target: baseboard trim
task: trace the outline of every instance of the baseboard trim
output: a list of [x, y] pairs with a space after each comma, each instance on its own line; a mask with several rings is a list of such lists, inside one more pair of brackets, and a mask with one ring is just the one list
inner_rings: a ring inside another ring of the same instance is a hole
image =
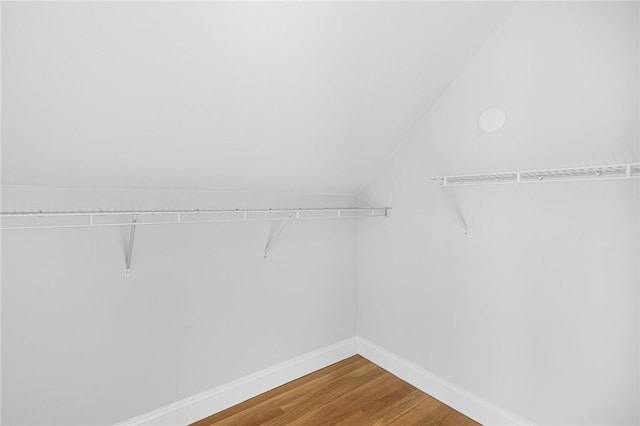
[[183, 426], [201, 419], [310, 373], [357, 354], [357, 338], [350, 338], [303, 355], [232, 382], [184, 399], [158, 409], [124, 421], [115, 426], [170, 425], [178, 425]]
[[119, 423], [114, 426], [171, 426], [178, 425], [183, 426], [228, 408], [253, 397], [356, 354], [360, 355], [412, 385], [484, 425], [533, 425], [535, 424], [497, 407], [492, 404], [413, 363], [363, 338], [353, 337], [311, 352], [229, 383], [184, 399]]
[[358, 353], [365, 358], [403, 380], [460, 412], [484, 425], [535, 425], [533, 423], [501, 409], [471, 393], [455, 385], [417, 365], [365, 339], [357, 337], [357, 343]]

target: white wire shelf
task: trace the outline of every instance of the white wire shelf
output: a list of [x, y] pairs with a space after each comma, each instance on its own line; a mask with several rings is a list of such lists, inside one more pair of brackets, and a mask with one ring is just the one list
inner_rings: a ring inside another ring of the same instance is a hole
[[131, 277], [131, 266], [136, 227], [140, 225], [154, 225], [200, 223], [267, 221], [277, 221], [282, 222], [277, 232], [269, 237], [263, 252], [265, 260], [288, 223], [292, 220], [369, 218], [376, 217], [389, 217], [391, 207], [361, 208], [347, 207], [343, 208], [314, 208], [280, 209], [192, 210], [122, 210], [106, 211], [102, 210], [88, 211], [38, 211], [0, 212], [0, 230], [16, 230], [70, 228], [124, 226], [130, 227], [129, 243], [125, 252], [125, 277]]
[[200, 223], [268, 221], [319, 219], [333, 219], [379, 217], [389, 216], [390, 207], [361, 208], [347, 207], [343, 208], [309, 208], [285, 209], [191, 210], [120, 210], [108, 211], [104, 210], [84, 211], [40, 211], [0, 212], [0, 229], [7, 230], [44, 229], [119, 226]]
[[600, 180], [629, 179], [640, 179], [640, 163], [631, 163], [631, 164], [587, 166], [586, 167], [534, 170], [505, 172], [435, 177], [423, 179], [436, 182], [439, 186], [446, 187], [468, 185], [513, 184], [536, 183]]

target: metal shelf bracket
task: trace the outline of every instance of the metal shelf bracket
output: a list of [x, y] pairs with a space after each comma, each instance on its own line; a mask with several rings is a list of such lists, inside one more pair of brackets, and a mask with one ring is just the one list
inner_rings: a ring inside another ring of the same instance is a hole
[[125, 277], [131, 277], [131, 269], [130, 271], [132, 252], [135, 235], [136, 226], [137, 220], [137, 215], [133, 215], [130, 232], [130, 236], [128, 248], [125, 259]]
[[465, 235], [469, 234], [468, 226], [465, 219], [461, 209], [458, 203], [457, 199], [454, 194], [449, 191], [444, 190], [444, 195], [459, 221], [463, 229]]
[[[290, 212], [288, 215], [287, 219], [284, 220], [281, 225], [277, 232], [268, 240], [266, 245], [264, 249], [264, 253], [263, 255], [265, 259], [266, 259], [269, 252], [273, 247], [281, 234], [291, 219], [293, 214]], [[299, 212], [296, 212], [296, 218], [299, 218]]]

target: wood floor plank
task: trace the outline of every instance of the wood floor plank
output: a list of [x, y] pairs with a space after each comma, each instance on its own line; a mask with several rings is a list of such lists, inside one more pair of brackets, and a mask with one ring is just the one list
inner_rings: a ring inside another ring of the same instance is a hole
[[208, 417], [190, 425], [195, 426], [221, 425], [223, 420], [227, 419], [239, 413], [249, 413], [257, 411], [263, 411], [275, 406], [279, 408], [278, 404], [280, 395], [285, 395], [293, 391], [293, 399], [297, 398], [296, 394], [306, 391], [308, 385], [312, 384], [319, 386], [324, 383], [330, 383], [334, 380], [360, 368], [369, 364], [369, 361], [358, 355], [356, 355], [322, 369], [280, 386], [268, 392], [261, 394], [242, 403]]
[[359, 408], [370, 417], [377, 418], [385, 411], [392, 407], [395, 402], [403, 399], [410, 393], [416, 390], [414, 387], [401, 380], [395, 380], [394, 383], [385, 389], [379, 390], [377, 397], [373, 397]]
[[[296, 423], [301, 424], [307, 423], [313, 419], [321, 420], [327, 414], [326, 407], [331, 411], [335, 401], [339, 401], [344, 397], [357, 393], [360, 387], [382, 380], [388, 377], [376, 366], [370, 363], [369, 364], [355, 371], [353, 375], [348, 374], [311, 392], [302, 400], [299, 398], [289, 402], [286, 406], [282, 407], [286, 412], [281, 417], [265, 424], [265, 426]], [[320, 414], [316, 411], [324, 409]]]
[[430, 396], [428, 396], [416, 404], [412, 406], [410, 410], [405, 410], [401, 415], [397, 417], [391, 422], [387, 423], [389, 425], [414, 425], [423, 424], [436, 425], [440, 424], [440, 420], [444, 414], [440, 412], [442, 410], [446, 412], [453, 410]]
[[377, 426], [388, 425], [394, 423], [397, 419], [402, 417], [408, 412], [412, 410], [426, 399], [430, 397], [429, 396], [415, 388], [412, 391], [400, 399], [393, 401], [386, 407], [377, 414], [375, 420], [371, 423]]
[[[288, 423], [323, 425], [333, 425], [343, 421], [355, 412], [359, 411], [358, 407], [362, 401], [369, 401], [376, 393], [390, 385], [395, 381], [394, 377], [387, 374], [381, 374], [371, 380], [358, 384], [358, 389], [355, 391], [346, 391], [339, 396], [324, 404], [317, 404], [315, 408], [310, 410], [302, 408], [290, 413], [288, 417], [283, 416]], [[269, 426], [279, 424], [275, 421], [271, 421]]]
[[396, 377], [360, 356], [356, 355], [281, 386], [223, 411], [212, 415], [195, 423], [190, 426], [257, 426], [310, 425], [314, 426], [335, 425], [355, 426], [368, 425], [429, 425], [474, 426], [479, 424], [451, 408]]
[[[327, 380], [323, 376], [301, 386], [279, 394], [253, 407], [252, 411], [244, 410], [228, 417], [221, 425], [228, 424], [232, 425], [245, 424], [253, 415], [256, 411], [280, 408], [284, 411], [280, 417], [263, 423], [264, 425], [277, 424], [289, 424], [305, 413], [326, 404], [345, 393], [357, 388], [360, 384], [369, 382], [383, 373], [370, 363], [367, 363], [361, 367], [345, 372], [341, 375]], [[304, 399], [299, 398], [301, 394], [307, 395]]]

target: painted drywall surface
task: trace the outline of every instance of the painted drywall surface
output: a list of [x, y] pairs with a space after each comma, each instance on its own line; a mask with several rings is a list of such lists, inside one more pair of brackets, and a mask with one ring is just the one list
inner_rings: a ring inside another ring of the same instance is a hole
[[3, 154], [2, 175], [3, 183], [75, 186], [169, 187], [322, 191], [353, 190], [369, 179], [392, 145], [437, 97], [480, 47], [483, 41], [501, 24], [512, 7], [506, 2], [370, 2], [62, 2], [30, 3], [5, 2], [2, 26], [3, 58]]
[[[265, 222], [139, 226], [136, 232], [130, 279], [124, 278], [124, 253], [129, 234], [127, 228], [57, 229], [2, 232], [2, 389], [3, 425], [63, 425], [112, 424], [209, 389], [355, 335], [356, 320], [355, 263], [355, 224], [352, 220], [291, 222], [265, 260], [262, 255], [265, 244], [277, 223]], [[354, 201], [351, 196], [262, 193], [222, 193], [199, 191], [46, 190], [42, 188], [3, 187], [3, 209], [116, 208], [215, 208], [308, 207], [350, 205]]]
[[[390, 221], [359, 223], [358, 267], [359, 335], [413, 362], [501, 408], [540, 424], [639, 424], [639, 239], [640, 191], [638, 181], [594, 182], [475, 186], [447, 189], [421, 185], [417, 178], [427, 176], [638, 161], [638, 3], [551, 3], [520, 5], [407, 138], [405, 144], [378, 177], [361, 194], [363, 201], [394, 206]], [[507, 111], [507, 125], [499, 132], [488, 136], [477, 129], [477, 118], [484, 108], [498, 104]], [[456, 213], [460, 210], [469, 226], [469, 235], [465, 235]]]

